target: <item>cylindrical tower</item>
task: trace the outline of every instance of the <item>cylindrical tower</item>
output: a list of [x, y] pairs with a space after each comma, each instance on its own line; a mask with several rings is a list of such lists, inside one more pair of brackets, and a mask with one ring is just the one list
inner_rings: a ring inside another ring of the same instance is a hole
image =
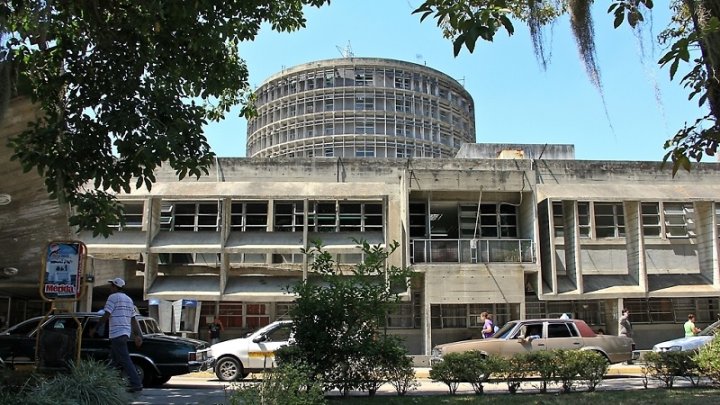
[[248, 122], [247, 157], [272, 157], [453, 157], [463, 143], [475, 143], [474, 105], [471, 95], [455, 80], [442, 72], [417, 64], [395, 60], [374, 58], [344, 58], [313, 62], [286, 69], [266, 80], [256, 91], [257, 115]]

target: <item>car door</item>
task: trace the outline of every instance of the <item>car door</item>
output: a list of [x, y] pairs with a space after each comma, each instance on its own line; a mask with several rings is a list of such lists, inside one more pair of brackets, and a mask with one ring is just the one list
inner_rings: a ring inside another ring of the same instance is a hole
[[[100, 361], [104, 361], [110, 359], [110, 344], [108, 336], [108, 328], [109, 322], [106, 322], [102, 330], [97, 330], [97, 327], [101, 318], [99, 317], [90, 316], [85, 321], [82, 336], [82, 344], [81, 349], [82, 357], [94, 359]], [[94, 330], [95, 334], [91, 334]]]
[[36, 337], [35, 332], [43, 317], [36, 317], [20, 323], [7, 330], [2, 334], [0, 334], [0, 360], [6, 364], [23, 365], [34, 363]]
[[274, 367], [275, 363], [275, 359], [274, 352], [280, 348], [287, 345], [290, 338], [291, 330], [291, 323], [280, 323], [274, 328], [267, 330], [263, 334], [252, 339], [248, 348], [248, 361], [251, 369], [261, 369]]
[[517, 354], [533, 351], [545, 350], [546, 348], [544, 333], [544, 326], [543, 322], [540, 321], [536, 322], [529, 322], [521, 325], [512, 336], [511, 336], [504, 342], [501, 354], [504, 357], [511, 357]]
[[565, 322], [550, 322], [547, 326], [547, 333], [546, 346], [547, 350], [555, 350], [559, 349], [570, 350], [582, 349], [583, 341], [573, 323]]

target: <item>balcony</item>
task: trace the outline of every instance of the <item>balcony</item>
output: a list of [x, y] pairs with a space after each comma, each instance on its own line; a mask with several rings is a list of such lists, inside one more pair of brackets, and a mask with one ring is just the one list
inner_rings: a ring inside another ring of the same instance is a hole
[[535, 263], [536, 259], [533, 243], [531, 239], [412, 239], [411, 244], [411, 253], [412, 263]]

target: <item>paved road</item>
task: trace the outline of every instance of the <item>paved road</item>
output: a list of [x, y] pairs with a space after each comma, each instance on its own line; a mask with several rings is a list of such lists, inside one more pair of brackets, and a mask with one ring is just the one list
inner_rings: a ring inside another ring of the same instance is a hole
[[[196, 373], [183, 376], [174, 377], [161, 388], [153, 389], [146, 389], [140, 394], [135, 396], [133, 405], [224, 405], [229, 404], [229, 397], [234, 388], [230, 384], [218, 381], [211, 373]], [[609, 370], [607, 378], [598, 386], [598, 390], [621, 390], [644, 389], [642, 374], [640, 366], [614, 365]], [[448, 393], [447, 385], [440, 383], [433, 382], [427, 378], [428, 368], [417, 368], [417, 374], [420, 385], [419, 389], [407, 395], [443, 395]], [[484, 391], [489, 394], [507, 393], [507, 386], [503, 383], [487, 383]], [[519, 392], [538, 392], [537, 382], [527, 382], [522, 385]], [[378, 395], [396, 395], [395, 390], [387, 384], [379, 390]], [[473, 394], [472, 387], [468, 384], [461, 384], [457, 394]], [[358, 392], [351, 395], [364, 396], [368, 393]], [[650, 381], [649, 386], [658, 387], [658, 383]], [[680, 379], [675, 385], [684, 386], [684, 382]], [[550, 390], [560, 390], [556, 386]], [[329, 395], [337, 395], [336, 391]], [[585, 386], [578, 389], [584, 390]]]

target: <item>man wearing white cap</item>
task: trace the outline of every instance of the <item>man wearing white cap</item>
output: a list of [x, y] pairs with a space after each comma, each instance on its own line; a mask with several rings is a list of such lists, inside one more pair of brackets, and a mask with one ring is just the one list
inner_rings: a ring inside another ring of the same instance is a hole
[[98, 325], [98, 329], [102, 331], [107, 320], [109, 319], [109, 336], [111, 344], [111, 353], [113, 362], [124, 370], [131, 382], [127, 392], [142, 392], [142, 383], [130, 357], [127, 340], [134, 334], [135, 345], [139, 348], [142, 344], [142, 332], [135, 316], [135, 307], [133, 301], [122, 291], [126, 282], [121, 278], [116, 278], [109, 281], [111, 292], [103, 309], [104, 313]]

